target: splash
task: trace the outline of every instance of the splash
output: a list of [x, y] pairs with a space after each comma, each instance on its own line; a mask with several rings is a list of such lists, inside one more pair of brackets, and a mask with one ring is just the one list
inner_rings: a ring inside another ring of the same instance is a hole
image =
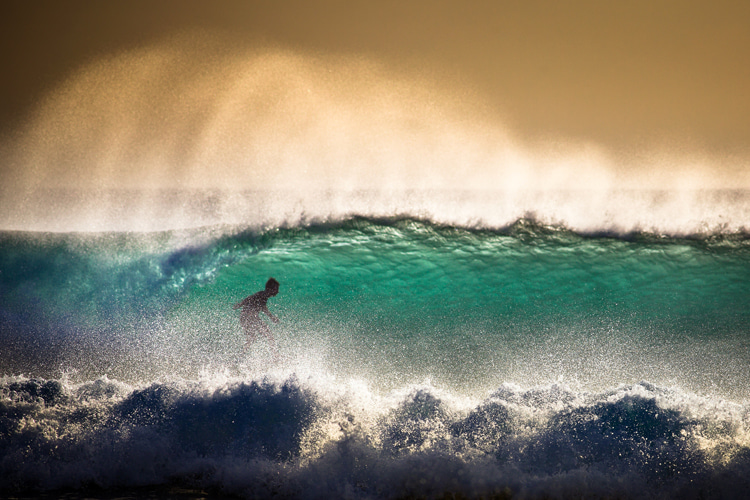
[[212, 493], [252, 498], [507, 498], [582, 497], [653, 498], [678, 497], [743, 498], [748, 468], [747, 407], [642, 383], [598, 393], [577, 392], [557, 384], [528, 390], [505, 384], [487, 398], [467, 405], [427, 385], [384, 399], [354, 384], [335, 390], [319, 380], [301, 381], [293, 377], [278, 382], [242, 380], [156, 383], [138, 388], [105, 377], [79, 384], [50, 379], [0, 378], [0, 400], [8, 410], [1, 447], [7, 459], [0, 462], [0, 485], [11, 494], [52, 496], [64, 492], [69, 497], [173, 497], [170, 485], [179, 486], [181, 498], [204, 498]]
[[48, 230], [150, 230], [222, 223], [276, 225], [306, 218], [342, 218], [354, 214], [373, 216], [407, 213], [449, 223], [492, 226], [507, 225], [529, 212], [548, 222], [562, 222], [576, 229], [647, 230], [689, 233], [707, 228], [737, 230], [750, 219], [747, 197], [698, 193], [694, 190], [750, 187], [750, 176], [736, 159], [719, 164], [708, 156], [671, 154], [625, 161], [596, 144], [566, 140], [524, 141], [483, 109], [482, 99], [463, 86], [437, 83], [434, 74], [398, 71], [374, 59], [301, 53], [277, 48], [237, 47], [210, 36], [190, 34], [95, 60], [71, 75], [39, 103], [26, 124], [4, 148], [5, 166], [1, 222], [3, 229]]

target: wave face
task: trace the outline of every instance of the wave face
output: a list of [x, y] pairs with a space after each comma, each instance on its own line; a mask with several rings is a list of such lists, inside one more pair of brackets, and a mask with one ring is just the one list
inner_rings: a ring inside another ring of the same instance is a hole
[[[652, 233], [583, 233], [526, 219], [496, 230], [437, 224], [413, 218], [352, 218], [338, 222], [301, 224], [264, 229], [220, 226], [149, 233], [47, 233], [7, 232], [0, 234], [0, 374], [0, 483], [4, 491], [23, 493], [71, 489], [79, 493], [171, 484], [246, 497], [324, 498], [485, 497], [741, 497], [750, 469], [748, 366], [750, 362], [750, 241], [744, 232], [669, 237]], [[260, 289], [270, 275], [281, 281], [281, 291], [268, 305], [283, 321], [273, 326], [281, 357], [277, 362], [266, 343], [258, 340], [246, 354], [234, 302]]]

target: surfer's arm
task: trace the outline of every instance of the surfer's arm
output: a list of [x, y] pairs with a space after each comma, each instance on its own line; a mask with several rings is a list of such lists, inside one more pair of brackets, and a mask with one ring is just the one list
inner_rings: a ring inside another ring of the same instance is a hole
[[277, 323], [279, 323], [279, 319], [273, 314], [270, 311], [266, 306], [263, 306], [263, 312], [270, 318], [272, 322]]

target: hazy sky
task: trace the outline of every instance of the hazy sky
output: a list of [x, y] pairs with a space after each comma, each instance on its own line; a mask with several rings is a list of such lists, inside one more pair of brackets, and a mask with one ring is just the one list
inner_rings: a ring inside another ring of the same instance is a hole
[[598, 141], [611, 145], [680, 139], [702, 147], [747, 149], [750, 140], [750, 1], [676, 1], [575, 1], [306, 1], [139, 1], [24, 0], [4, 2], [0, 30], [0, 46], [4, 76], [0, 82], [0, 117], [7, 128], [25, 113], [43, 92], [80, 65], [103, 54], [148, 43], [180, 30], [199, 28], [230, 33], [246, 44], [268, 43], [291, 49], [348, 55], [365, 54], [392, 64], [421, 71], [441, 71], [483, 93], [488, 111], [497, 114], [516, 131], [533, 136], [559, 134]]

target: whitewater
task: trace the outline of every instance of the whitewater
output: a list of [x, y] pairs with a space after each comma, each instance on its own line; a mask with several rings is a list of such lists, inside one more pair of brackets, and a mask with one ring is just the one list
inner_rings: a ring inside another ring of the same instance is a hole
[[[98, 59], [63, 81], [32, 113], [27, 127], [0, 144], [4, 167], [0, 209], [0, 497], [342, 498], [746, 498], [750, 485], [750, 203], [746, 163], [668, 154], [630, 167], [595, 145], [566, 142], [526, 144], [452, 103], [456, 96], [363, 59], [315, 57], [272, 50], [205, 52], [176, 40]], [[280, 324], [269, 324], [278, 346], [278, 359], [262, 337], [247, 350], [235, 303], [261, 289], [270, 276], [280, 281], [280, 292], [267, 303]]]

